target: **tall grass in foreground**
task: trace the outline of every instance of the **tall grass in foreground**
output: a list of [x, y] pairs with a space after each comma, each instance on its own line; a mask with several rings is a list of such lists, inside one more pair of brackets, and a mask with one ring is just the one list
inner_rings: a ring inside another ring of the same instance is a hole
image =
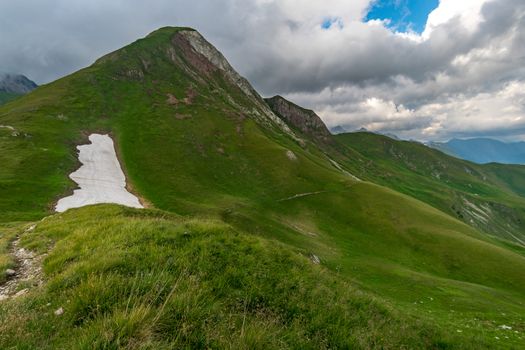
[[[221, 348], [242, 349], [299, 348], [446, 348], [448, 343], [440, 334], [414, 318], [402, 319], [380, 301], [360, 292], [303, 256], [277, 243], [234, 231], [223, 223], [197, 219], [188, 220], [153, 211], [138, 211], [111, 206], [97, 206], [72, 211], [45, 221], [23, 239], [25, 246], [41, 251], [52, 248], [44, 267], [48, 280], [44, 288], [34, 291], [27, 297], [0, 304], [0, 348]], [[64, 315], [56, 316], [53, 312], [62, 306]]]

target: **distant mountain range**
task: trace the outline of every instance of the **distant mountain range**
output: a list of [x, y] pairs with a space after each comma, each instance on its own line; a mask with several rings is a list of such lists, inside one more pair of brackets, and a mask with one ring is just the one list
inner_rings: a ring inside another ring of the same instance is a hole
[[[425, 145], [441, 151], [454, 157], [470, 161], [480, 164], [496, 163], [507, 164], [514, 164], [525, 165], [525, 142], [519, 142], [507, 143], [493, 139], [487, 138], [474, 138], [470, 139], [453, 139], [447, 142], [429, 142]], [[389, 137], [395, 140], [400, 140], [396, 135], [389, 133], [371, 132], [364, 128], [354, 131], [350, 131], [339, 125], [329, 129], [333, 135], [337, 135], [351, 132], [368, 132]]]
[[30, 92], [39, 86], [34, 82], [23, 75], [18, 74], [0, 73], [0, 105], [15, 98], [19, 96]]
[[345, 133], [348, 131], [346, 129], [339, 125], [336, 126], [331, 128], [330, 131], [331, 133], [335, 135]]
[[332, 135], [337, 135], [347, 133], [357, 133], [366, 132], [378, 135], [383, 135], [395, 140], [401, 140], [398, 136], [392, 133], [386, 133], [370, 131], [362, 126], [360, 129], [351, 131], [346, 129], [340, 125], [331, 128], [330, 131]]
[[491, 163], [514, 164], [525, 164], [525, 142], [506, 143], [501, 141], [487, 138], [463, 139], [453, 139], [445, 143], [435, 142], [427, 144], [431, 147], [435, 148], [453, 156], [481, 164]]

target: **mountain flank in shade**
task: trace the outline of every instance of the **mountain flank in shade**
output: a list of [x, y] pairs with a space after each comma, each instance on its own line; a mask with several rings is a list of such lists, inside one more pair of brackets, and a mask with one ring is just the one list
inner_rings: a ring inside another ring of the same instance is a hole
[[292, 128], [298, 130], [302, 133], [321, 141], [326, 142], [332, 142], [331, 134], [319, 116], [314, 111], [303, 108], [291, 102], [280, 96], [274, 96], [274, 97], [266, 99], [266, 101], [274, 113]]
[[37, 84], [30, 80], [24, 75], [16, 74], [0, 73], [0, 104], [7, 102], [19, 96], [30, 92], [36, 88]]

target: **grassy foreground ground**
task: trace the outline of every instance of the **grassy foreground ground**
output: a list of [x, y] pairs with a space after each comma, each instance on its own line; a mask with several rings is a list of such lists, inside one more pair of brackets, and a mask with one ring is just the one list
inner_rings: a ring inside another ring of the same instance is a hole
[[[242, 233], [221, 222], [181, 218], [161, 211], [140, 211], [113, 206], [95, 206], [56, 215], [38, 224], [37, 228], [23, 237], [23, 245], [39, 252], [50, 251], [43, 267], [48, 278], [45, 286], [25, 296], [0, 304], [0, 348], [7, 348], [165, 348], [220, 348], [243, 349], [292, 348], [301, 349], [348, 348], [446, 348], [450, 345], [440, 332], [416, 318], [402, 317], [384, 302], [358, 290], [326, 269], [316, 265], [300, 252], [275, 242]], [[60, 316], [53, 314], [60, 306], [65, 312]]]
[[[422, 273], [401, 258], [402, 243], [391, 241], [376, 257], [373, 249], [367, 251], [356, 237], [333, 237], [341, 250], [333, 256], [321, 252], [322, 265], [314, 264], [310, 249], [298, 248], [308, 243], [282, 244], [273, 239], [246, 233], [217, 219], [183, 217], [159, 210], [137, 210], [111, 205], [98, 205], [56, 214], [37, 223], [34, 231], [23, 231], [21, 246], [41, 254], [48, 254], [44, 260], [45, 284], [20, 297], [0, 303], [0, 348], [240, 348], [245, 349], [318, 348], [444, 348], [472, 349], [489, 348], [519, 348], [523, 340], [523, 309], [520, 294], [504, 289], [435, 276], [446, 272]], [[25, 230], [29, 226], [17, 224], [9, 231], [11, 235]], [[516, 279], [504, 268], [499, 271], [503, 278]], [[482, 258], [490, 257], [491, 252], [485, 252], [478, 242]], [[465, 241], [457, 249], [469, 249], [468, 237]], [[414, 264], [426, 263], [412, 253]], [[62, 315], [54, 314], [60, 307], [65, 311]], [[492, 280], [495, 272], [486, 271]], [[503, 324], [513, 330], [502, 329]]]
[[[14, 267], [14, 262], [10, 250], [11, 246], [11, 242], [15, 239], [16, 235], [20, 232], [21, 223], [0, 223], [0, 271], [5, 271]], [[0, 284], [6, 281], [7, 277], [5, 273], [1, 273], [0, 276]]]

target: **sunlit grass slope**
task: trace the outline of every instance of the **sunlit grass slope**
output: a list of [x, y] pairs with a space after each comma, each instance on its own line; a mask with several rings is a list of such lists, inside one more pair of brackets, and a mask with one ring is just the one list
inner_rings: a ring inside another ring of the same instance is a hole
[[452, 157], [417, 142], [401, 141], [377, 134], [365, 132], [340, 134], [334, 137], [352, 152], [357, 151], [368, 161], [356, 163], [349, 160], [346, 164], [365, 179], [387, 186], [421, 200], [451, 215], [480, 230], [516, 243], [525, 243], [525, 185], [523, 178], [525, 167], [499, 164], [479, 165]]

